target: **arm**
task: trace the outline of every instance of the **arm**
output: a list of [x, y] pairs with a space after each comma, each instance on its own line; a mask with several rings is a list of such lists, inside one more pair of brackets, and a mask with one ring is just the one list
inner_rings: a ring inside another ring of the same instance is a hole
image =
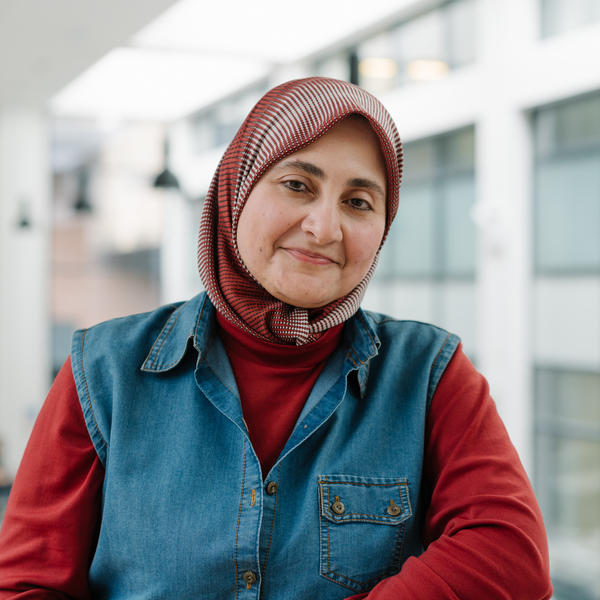
[[400, 573], [379, 583], [366, 597], [370, 600], [508, 600], [516, 598], [527, 600], [544, 600], [551, 597], [552, 589], [550, 581], [546, 538], [541, 514], [528, 479], [489, 394], [487, 382], [475, 369], [459, 347], [442, 377], [433, 399], [428, 419], [424, 466], [425, 487], [431, 489], [431, 499], [426, 513], [423, 534], [425, 552], [418, 557], [411, 557], [404, 564]]
[[69, 359], [59, 373], [37, 419], [12, 488], [0, 534], [0, 599], [15, 598], [33, 600], [67, 598], [89, 599], [88, 570], [96, 542], [104, 471], [88, 435], [77, 394]]

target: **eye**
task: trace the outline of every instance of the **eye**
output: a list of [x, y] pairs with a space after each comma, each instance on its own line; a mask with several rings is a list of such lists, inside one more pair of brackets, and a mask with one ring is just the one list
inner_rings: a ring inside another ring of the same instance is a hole
[[281, 183], [289, 190], [295, 192], [303, 192], [308, 190], [306, 184], [300, 181], [296, 180], [286, 180]]
[[358, 197], [354, 197], [347, 200], [347, 203], [353, 208], [360, 210], [368, 211], [372, 210], [371, 204], [367, 200], [363, 198]]

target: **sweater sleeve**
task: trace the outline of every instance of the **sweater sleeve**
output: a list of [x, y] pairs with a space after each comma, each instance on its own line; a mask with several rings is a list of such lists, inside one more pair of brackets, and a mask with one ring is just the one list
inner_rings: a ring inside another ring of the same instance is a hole
[[550, 598], [552, 593], [546, 537], [542, 517], [530, 483], [489, 394], [487, 382], [476, 370], [459, 347], [450, 362], [436, 390], [428, 418], [423, 478], [432, 492], [423, 527], [424, 552], [418, 557], [409, 557], [398, 574], [382, 581], [367, 595], [352, 597], [373, 600], [506, 600], [514, 599], [539, 600]]
[[88, 434], [76, 390], [69, 359], [60, 371], [38, 416], [11, 491], [0, 533], [0, 600], [12, 598], [32, 600], [67, 598], [89, 599], [88, 572], [97, 537], [104, 470], [97, 456]]

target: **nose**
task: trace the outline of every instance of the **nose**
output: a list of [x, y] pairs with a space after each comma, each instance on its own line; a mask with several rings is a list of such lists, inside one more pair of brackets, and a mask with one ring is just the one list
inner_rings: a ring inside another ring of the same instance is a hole
[[343, 236], [338, 203], [330, 199], [325, 198], [321, 198], [308, 205], [308, 212], [302, 221], [301, 227], [304, 232], [312, 236], [316, 242], [322, 245], [342, 241]]

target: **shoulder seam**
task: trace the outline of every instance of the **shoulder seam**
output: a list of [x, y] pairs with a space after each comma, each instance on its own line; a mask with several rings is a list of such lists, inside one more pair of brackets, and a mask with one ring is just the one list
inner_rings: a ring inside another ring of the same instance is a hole
[[[427, 396], [426, 411], [428, 414], [435, 390], [436, 389], [432, 389], [432, 383], [431, 378], [438, 365], [438, 361], [444, 352], [450, 340], [455, 339], [458, 341], [458, 338], [453, 334], [448, 332], [442, 344], [431, 365], [429, 372]], [[453, 355], [459, 343], [457, 343], [452, 353]], [[435, 382], [436, 388], [439, 381], [439, 377], [437, 382]]]
[[82, 331], [82, 337], [80, 351], [81, 358], [80, 363], [81, 372], [86, 394], [88, 406], [96, 429], [104, 446], [105, 451], [107, 449], [108, 445], [101, 431], [97, 421], [93, 407], [85, 373], [84, 360], [83, 361], [84, 353], [84, 343], [87, 330]]

